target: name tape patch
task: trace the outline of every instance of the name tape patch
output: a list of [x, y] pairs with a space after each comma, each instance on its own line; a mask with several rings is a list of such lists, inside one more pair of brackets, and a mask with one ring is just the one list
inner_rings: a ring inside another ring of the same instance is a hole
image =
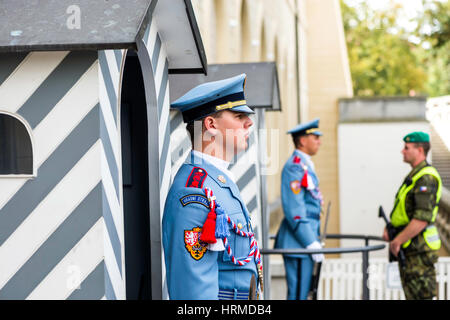
[[207, 208], [209, 208], [209, 203], [206, 197], [206, 196], [198, 194], [191, 194], [189, 195], [183, 196], [180, 200], [180, 201], [184, 208], [184, 206], [194, 203], [200, 204], [206, 207]]

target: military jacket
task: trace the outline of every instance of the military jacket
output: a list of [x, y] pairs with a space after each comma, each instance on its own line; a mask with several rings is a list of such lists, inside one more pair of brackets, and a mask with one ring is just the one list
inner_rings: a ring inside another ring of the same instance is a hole
[[[200, 240], [201, 232], [209, 211], [207, 198], [204, 191], [205, 187], [212, 189], [217, 203], [244, 233], [252, 232], [249, 213], [241, 197], [237, 186], [226, 174], [207, 161], [197, 157], [192, 152], [176, 174], [166, 200], [162, 224], [162, 236], [166, 269], [167, 284], [170, 299], [185, 299], [189, 300], [204, 299], [218, 299], [219, 290], [227, 290], [227, 292], [236, 292], [242, 298], [242, 292], [248, 292], [252, 274], [258, 279], [257, 267], [253, 258], [243, 266], [234, 264], [226, 251], [212, 251], [208, 245]], [[232, 229], [230, 224], [228, 242], [235, 258], [239, 260], [247, 258], [250, 251], [250, 239], [236, 234]]]
[[[426, 174], [418, 180], [412, 190], [407, 195], [405, 201], [405, 210], [409, 220], [416, 219], [425, 221], [430, 224], [432, 222], [433, 210], [436, 205], [436, 200], [438, 185], [438, 181], [433, 176]], [[418, 233], [420, 234], [411, 239], [411, 244], [405, 249], [405, 254], [413, 254], [422, 252], [426, 252], [431, 250], [426, 244], [422, 233]], [[410, 172], [405, 179], [404, 184], [423, 168], [428, 165], [426, 161], [423, 161]]]
[[[323, 200], [319, 188], [319, 180], [313, 168], [303, 154], [296, 149], [285, 164], [282, 171], [281, 192], [282, 207], [284, 213], [284, 217], [277, 235], [275, 246], [277, 248], [305, 248], [313, 242], [318, 240], [320, 225], [320, 218], [321, 208]], [[303, 258], [309, 255], [286, 255], [286, 256]]]

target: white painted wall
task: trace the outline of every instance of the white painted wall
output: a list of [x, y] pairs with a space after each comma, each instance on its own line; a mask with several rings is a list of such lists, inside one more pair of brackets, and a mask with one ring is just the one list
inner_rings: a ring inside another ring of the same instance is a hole
[[442, 96], [441, 97], [431, 98], [427, 100], [427, 111], [426, 116], [447, 147], [448, 150], [450, 150], [450, 125], [449, 127], [450, 119], [450, 95]]
[[[413, 131], [419, 131], [430, 132], [430, 126], [428, 122], [388, 122], [366, 123], [341, 123], [338, 127], [338, 156], [340, 204], [340, 234], [365, 234], [378, 236], [382, 235], [384, 224], [383, 220], [378, 217], [378, 207], [382, 205], [388, 217], [392, 209], [395, 195], [403, 180], [412, 168], [404, 162], [401, 153], [404, 144], [402, 139], [407, 134]], [[355, 247], [364, 245], [364, 241], [354, 240], [342, 240], [341, 247]], [[369, 256], [387, 256], [387, 249], [371, 252]], [[353, 254], [346, 254], [345, 257], [361, 256], [360, 252]], [[369, 244], [379, 244], [379, 241], [373, 241]]]

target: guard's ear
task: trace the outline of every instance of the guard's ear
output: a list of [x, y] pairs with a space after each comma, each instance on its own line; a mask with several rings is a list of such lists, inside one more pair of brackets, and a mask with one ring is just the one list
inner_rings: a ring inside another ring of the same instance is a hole
[[208, 116], [204, 118], [203, 123], [206, 131], [208, 131], [213, 135], [215, 135], [217, 130], [217, 122], [215, 118], [211, 116]]
[[302, 135], [298, 136], [298, 137], [296, 141], [297, 141], [297, 146], [302, 147], [305, 145], [304, 140], [307, 136], [305, 135]]

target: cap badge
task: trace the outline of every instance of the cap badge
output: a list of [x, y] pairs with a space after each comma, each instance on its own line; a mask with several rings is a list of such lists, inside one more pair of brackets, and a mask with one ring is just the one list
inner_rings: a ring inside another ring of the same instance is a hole
[[246, 100], [240, 100], [236, 101], [229, 101], [226, 103], [219, 105], [216, 106], [216, 111], [217, 111], [234, 108], [234, 107], [244, 105], [246, 105]]
[[306, 130], [305, 134], [306, 132], [306, 134], [310, 134], [318, 131], [318, 128], [313, 128]]

